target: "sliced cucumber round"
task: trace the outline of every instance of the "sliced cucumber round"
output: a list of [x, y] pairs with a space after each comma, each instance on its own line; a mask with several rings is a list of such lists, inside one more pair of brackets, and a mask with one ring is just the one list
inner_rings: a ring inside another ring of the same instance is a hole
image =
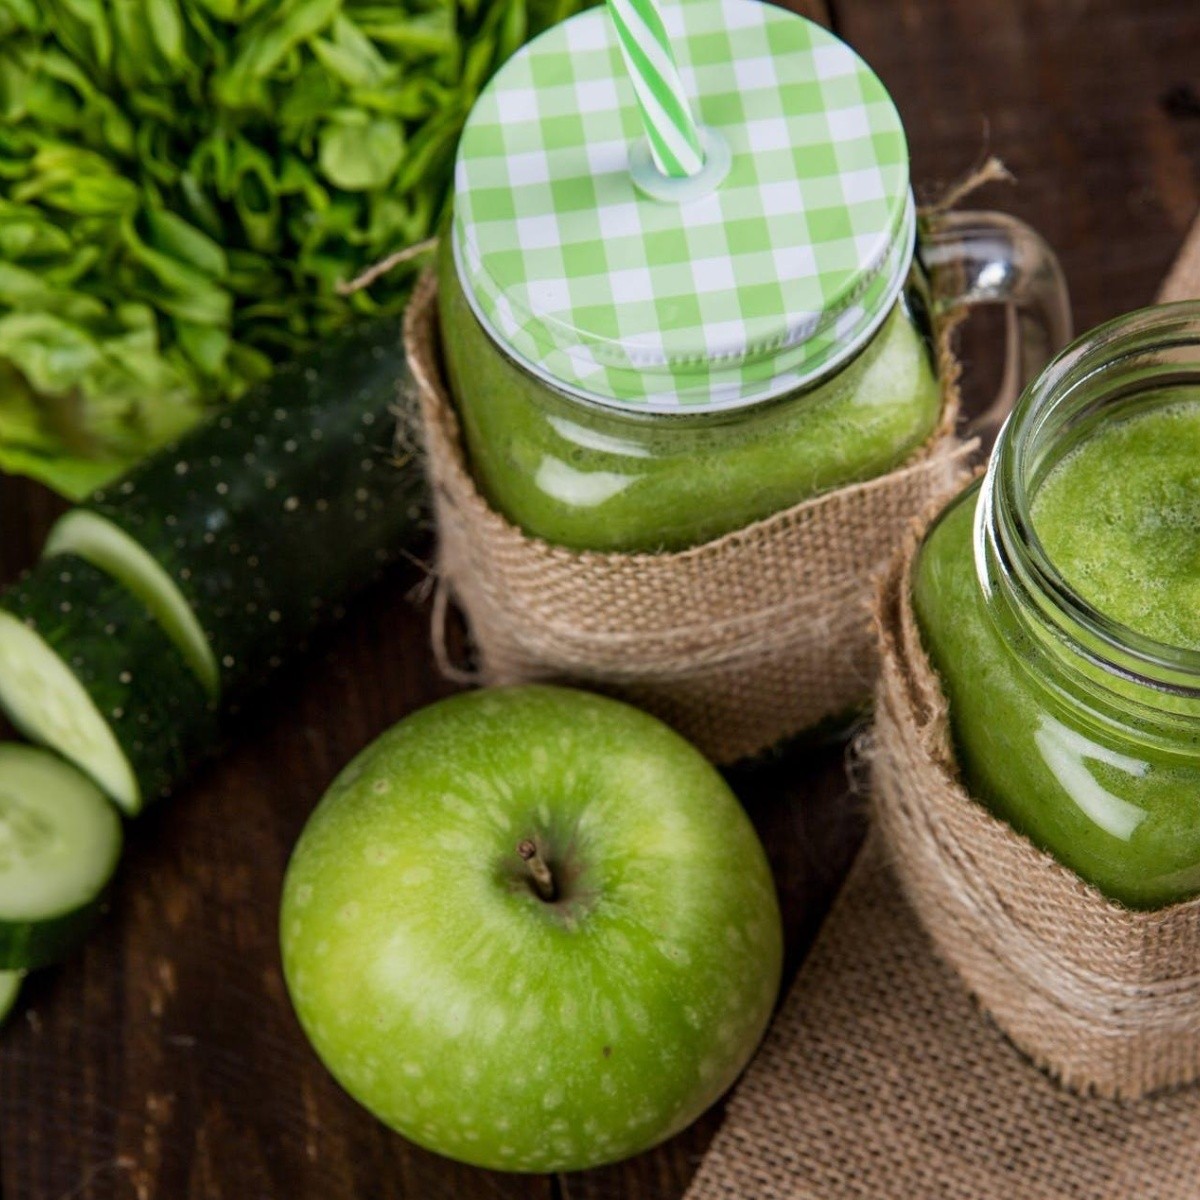
[[65, 762], [44, 750], [16, 744], [1, 744], [0, 749], [0, 969], [0, 1011], [10, 1007], [20, 981], [16, 971], [60, 961], [84, 938], [100, 913], [103, 895], [116, 869], [123, 844], [120, 817], [96, 784]]
[[219, 734], [215, 705], [172, 641], [150, 616], [144, 605], [111, 576], [78, 557], [65, 555], [48, 559], [0, 598], [0, 703], [16, 726], [33, 741], [48, 745], [87, 774], [127, 813], [137, 813], [148, 799], [172, 790], [197, 760], [218, 746]]
[[25, 974], [24, 970], [0, 970], [0, 1026], [6, 1021], [16, 1002]]
[[122, 582], [147, 608], [174, 642], [214, 699], [219, 693], [219, 674], [216, 659], [205, 635], [189, 604], [171, 577], [139, 543], [109, 519], [80, 507], [67, 513], [53, 526], [43, 551], [45, 557], [73, 553], [85, 559]]

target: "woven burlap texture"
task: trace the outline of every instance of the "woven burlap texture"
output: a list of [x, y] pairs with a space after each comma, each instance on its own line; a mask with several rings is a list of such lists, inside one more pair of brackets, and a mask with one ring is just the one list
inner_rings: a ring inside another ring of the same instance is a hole
[[969, 450], [952, 435], [958, 407], [958, 366], [952, 354], [950, 322], [939, 331], [939, 365], [944, 387], [943, 416], [936, 433], [907, 465], [882, 478], [826, 494], [712, 542], [674, 554], [577, 553], [527, 536], [491, 508], [477, 490], [466, 464], [458, 421], [444, 381], [437, 332], [435, 279], [427, 274], [417, 287], [405, 321], [406, 347], [420, 394], [424, 438], [438, 529], [437, 576], [467, 619], [478, 660], [478, 681], [489, 685], [553, 680], [581, 684], [625, 698], [662, 717], [718, 762], [730, 762], [762, 751], [829, 718], [845, 715], [868, 700], [876, 671], [876, 651], [868, 620], [872, 586], [913, 515], [961, 485]]
[[873, 814], [910, 903], [944, 958], [957, 970], [989, 1014], [1023, 1051], [1069, 1086], [1106, 1096], [1132, 1098], [1200, 1078], [1200, 899], [1152, 912], [1134, 912], [1111, 902], [970, 797], [957, 779], [946, 700], [921, 644], [911, 604], [911, 571], [924, 523], [911, 531], [881, 584], [876, 623], [883, 648], [871, 758]]
[[903, 897], [882, 847], [872, 834], [752, 1067], [729, 1102], [726, 1117], [687, 1195], [687, 1200], [1195, 1200], [1200, 1193], [1200, 1090], [1186, 1089], [1135, 1102], [1078, 1097], [1033, 1067], [979, 1011], [957, 975], [940, 960]]

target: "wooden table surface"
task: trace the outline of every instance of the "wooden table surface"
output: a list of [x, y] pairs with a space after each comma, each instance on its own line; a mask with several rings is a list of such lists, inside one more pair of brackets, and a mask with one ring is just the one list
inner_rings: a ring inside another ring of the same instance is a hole
[[[495, 1196], [524, 1200], [661, 1200], [681, 1196], [720, 1119], [719, 1108], [665, 1146], [618, 1167], [556, 1178], [502, 1176], [462, 1167], [417, 1149], [379, 1125], [340, 1091], [307, 1048], [284, 995], [276, 942], [277, 903], [284, 863], [307, 815], [342, 764], [406, 713], [448, 692], [426, 651], [427, 611], [415, 598], [416, 568], [379, 584], [304, 661], [291, 666], [249, 717], [240, 744], [177, 797], [134, 823], [111, 913], [79, 957], [28, 982], [20, 1014], [0, 1037], [0, 1194], [4, 1200], [423, 1200]], [[1020, 178], [1017, 188], [990, 187], [978, 200], [1027, 218], [1057, 246], [1073, 290], [1078, 329], [1149, 302], [1200, 204], [1200, 7], [1195, 0], [838, 0], [797, 5], [828, 23], [875, 65], [907, 122], [918, 188], [928, 195], [992, 151]], [[787, 916], [790, 973], [795, 971], [854, 852], [862, 828], [861, 801], [850, 792], [840, 747], [825, 747], [734, 780], [767, 843]], [[59, 502], [26, 483], [0, 479], [0, 582], [33, 562]], [[983, 394], [995, 355], [978, 331], [966, 341], [972, 392]]]

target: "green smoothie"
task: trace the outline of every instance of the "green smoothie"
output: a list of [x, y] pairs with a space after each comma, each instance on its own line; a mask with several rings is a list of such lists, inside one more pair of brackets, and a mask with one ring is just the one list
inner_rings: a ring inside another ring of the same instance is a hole
[[1049, 557], [1072, 588], [1095, 609], [1135, 631], [1172, 647], [1200, 649], [1200, 400], [1170, 404], [1125, 419], [1108, 422], [1056, 465], [1037, 493], [1033, 507], [1034, 527]]
[[934, 432], [942, 399], [926, 338], [904, 301], [896, 306], [867, 346], [830, 379], [798, 393], [733, 411], [691, 416], [647, 415], [615, 410], [565, 396], [521, 368], [497, 348], [474, 316], [457, 278], [446, 238], [439, 265], [440, 311], [444, 356], [475, 479], [493, 506], [529, 533], [570, 548], [625, 552], [674, 550], [698, 544], [834, 488], [882, 475], [906, 460]]
[[[1135, 907], [1156, 907], [1200, 893], [1200, 712], [1167, 742], [1132, 715], [1122, 728], [1098, 719], [1078, 697], [1067, 701], [1057, 685], [1052, 664], [1029, 642], [1004, 636], [985, 602], [974, 562], [973, 528], [978, 484], [953, 503], [929, 534], [914, 572], [914, 605], [928, 651], [947, 692], [958, 758], [968, 790], [1027, 836], [1114, 899]], [[1033, 496], [1033, 525], [1046, 553], [1071, 588], [1100, 614], [1177, 650], [1200, 649], [1200, 396], [1099, 423], [1051, 468]], [[1164, 709], [1184, 702], [1163, 696]]]

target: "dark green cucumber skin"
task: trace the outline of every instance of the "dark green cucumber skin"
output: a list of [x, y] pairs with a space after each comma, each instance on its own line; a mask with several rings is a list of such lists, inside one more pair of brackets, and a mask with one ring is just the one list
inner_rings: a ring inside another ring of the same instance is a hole
[[206, 634], [220, 669], [222, 699], [235, 700], [294, 653], [318, 624], [411, 545], [426, 524], [427, 497], [422, 465], [413, 455], [397, 457], [394, 433], [397, 419], [413, 428], [416, 402], [397, 320], [389, 319], [358, 327], [277, 371], [262, 387], [141, 465], [117, 485], [96, 494], [85, 507], [116, 524], [142, 546], [173, 578]]
[[0, 970], [33, 969], [54, 964], [64, 960], [74, 952], [96, 925], [106, 908], [107, 888], [99, 897], [71, 911], [49, 919], [35, 922], [0, 922]]
[[175, 645], [139, 601], [111, 576], [75, 555], [63, 554], [43, 561], [0, 597], [0, 606], [30, 627], [60, 656], [94, 702], [129, 761], [140, 788], [142, 803], [167, 793], [184, 780], [196, 763], [220, 747], [220, 726], [214, 703]]

